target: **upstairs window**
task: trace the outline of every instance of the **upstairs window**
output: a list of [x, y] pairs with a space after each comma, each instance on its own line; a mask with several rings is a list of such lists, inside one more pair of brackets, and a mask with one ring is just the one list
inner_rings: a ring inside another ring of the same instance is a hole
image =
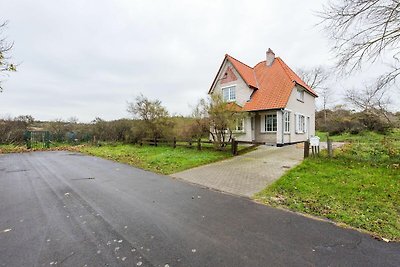
[[297, 100], [302, 101], [300, 102], [304, 102], [304, 90], [298, 89], [297, 90]]
[[228, 87], [222, 88], [223, 98], [223, 100], [227, 102], [231, 102], [236, 100], [236, 95], [235, 86], [232, 86]]

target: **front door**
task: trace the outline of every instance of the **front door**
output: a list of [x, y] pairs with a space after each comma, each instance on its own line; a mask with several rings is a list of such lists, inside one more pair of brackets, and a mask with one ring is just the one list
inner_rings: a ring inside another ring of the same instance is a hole
[[255, 141], [255, 116], [252, 116], [251, 119], [251, 140], [254, 141]]

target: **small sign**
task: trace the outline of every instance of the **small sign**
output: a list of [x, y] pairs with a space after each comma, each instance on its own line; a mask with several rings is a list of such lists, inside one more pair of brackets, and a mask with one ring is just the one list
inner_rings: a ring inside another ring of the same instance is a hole
[[310, 140], [310, 145], [313, 146], [319, 146], [320, 140], [321, 139], [317, 136], [313, 136], [315, 137], [311, 137]]

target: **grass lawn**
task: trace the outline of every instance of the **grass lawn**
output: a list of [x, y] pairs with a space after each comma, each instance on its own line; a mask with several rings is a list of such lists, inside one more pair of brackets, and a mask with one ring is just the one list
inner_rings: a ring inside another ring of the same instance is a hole
[[199, 151], [195, 148], [178, 147], [174, 149], [174, 148], [166, 146], [160, 146], [156, 147], [150, 146], [145, 146], [119, 144], [115, 145], [104, 145], [99, 147], [91, 146], [87, 146], [77, 147], [80, 152], [125, 163], [144, 169], [163, 174], [169, 174], [185, 170], [191, 168], [220, 160], [231, 157], [230, 150], [224, 151], [216, 151], [212, 149], [204, 149]]
[[307, 158], [302, 164], [287, 172], [284, 176], [261, 192], [255, 195], [256, 200], [264, 203], [310, 214], [325, 217], [344, 224], [372, 232], [379, 236], [400, 242], [400, 139], [391, 136], [391, 142], [385, 141], [373, 142], [368, 139], [352, 137], [353, 143], [348, 144], [341, 150], [335, 150], [335, 158], [328, 158], [324, 152], [319, 158]]
[[[158, 173], [165, 174], [169, 174], [181, 171], [198, 166], [210, 163], [227, 158], [232, 156], [229, 146], [223, 151], [218, 151], [213, 148], [211, 144], [207, 146], [203, 144], [201, 151], [197, 151], [195, 143], [192, 148], [179, 146], [174, 149], [169, 146], [160, 146], [156, 147], [145, 145], [141, 146], [137, 145], [108, 143], [103, 143], [102, 146], [80, 145], [75, 146], [64, 143], [52, 143], [49, 149], [43, 148], [34, 148], [29, 150], [23, 145], [0, 145], [0, 153], [18, 153], [44, 150], [66, 150], [80, 152], [95, 156], [113, 160]], [[239, 154], [245, 153], [254, 150], [254, 147], [243, 146], [239, 146]]]
[[[339, 135], [334, 135], [330, 136], [330, 140], [337, 142], [351, 142], [372, 143], [376, 143], [380, 142], [384, 137], [394, 139], [398, 142], [400, 142], [400, 129], [395, 129], [388, 133], [389, 134], [384, 135], [369, 131], [365, 131], [358, 134], [343, 133]], [[317, 131], [315, 134], [321, 138], [321, 141], [326, 141], [327, 133], [325, 132]]]

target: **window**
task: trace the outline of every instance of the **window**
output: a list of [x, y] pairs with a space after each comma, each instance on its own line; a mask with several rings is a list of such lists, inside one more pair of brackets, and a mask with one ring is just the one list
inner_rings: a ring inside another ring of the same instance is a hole
[[242, 120], [238, 120], [236, 123], [235, 131], [242, 132], [244, 131], [244, 119], [240, 119]]
[[305, 133], [306, 131], [306, 127], [305, 122], [306, 124], [305, 117], [305, 116], [301, 114], [296, 114], [296, 133]]
[[297, 90], [297, 100], [304, 102], [304, 90], [298, 89]]
[[287, 110], [284, 114], [284, 133], [290, 133], [290, 112], [287, 112]]
[[223, 98], [223, 100], [228, 102], [237, 100], [236, 99], [236, 97], [235, 86], [229, 86], [231, 87], [222, 88]]
[[277, 131], [277, 115], [275, 114], [267, 114], [269, 115], [265, 115], [264, 123], [265, 121], [264, 130], [266, 132], [272, 132]]

